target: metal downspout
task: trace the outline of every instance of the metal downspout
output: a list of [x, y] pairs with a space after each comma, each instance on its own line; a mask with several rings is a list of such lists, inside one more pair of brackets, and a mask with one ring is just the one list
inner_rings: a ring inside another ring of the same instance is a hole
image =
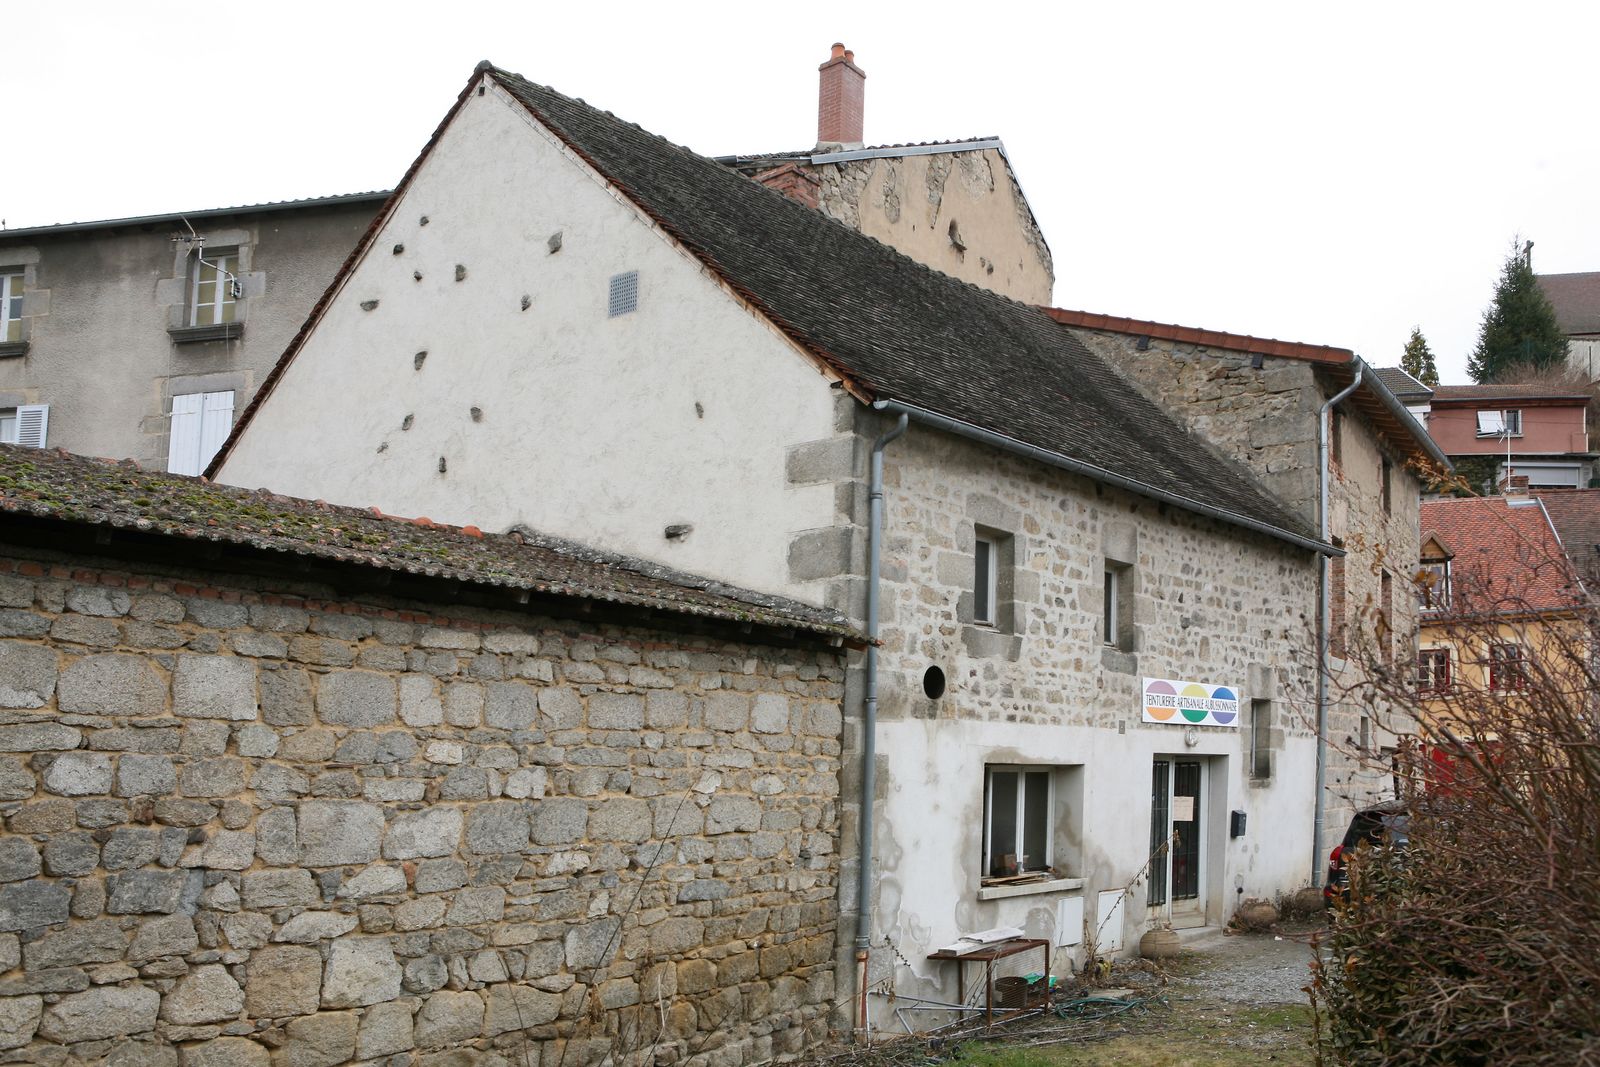
[[857, 1030], [864, 1032], [867, 1026], [867, 984], [873, 910], [871, 897], [872, 879], [876, 740], [880, 562], [883, 521], [883, 449], [907, 431], [910, 416], [901, 412], [895, 426], [876, 440], [871, 451], [869, 490], [869, 525], [868, 536], [869, 564], [866, 625], [867, 635], [861, 757], [861, 790], [859, 803], [857, 917], [855, 956], [858, 967]]
[[[1325, 783], [1327, 771], [1328, 687], [1330, 677], [1329, 661], [1330, 643], [1330, 567], [1328, 555], [1319, 555], [1318, 617], [1317, 622], [1317, 736], [1315, 782], [1315, 800], [1312, 851], [1311, 886], [1320, 886], [1323, 874], [1322, 858], [1325, 815]], [[1320, 540], [1329, 541], [1329, 493], [1331, 476], [1329, 457], [1329, 414], [1335, 405], [1350, 395], [1361, 384], [1364, 364], [1358, 359], [1355, 363], [1355, 377], [1347, 387], [1323, 403], [1319, 410], [1318, 436], [1319, 502], [1318, 512]]]

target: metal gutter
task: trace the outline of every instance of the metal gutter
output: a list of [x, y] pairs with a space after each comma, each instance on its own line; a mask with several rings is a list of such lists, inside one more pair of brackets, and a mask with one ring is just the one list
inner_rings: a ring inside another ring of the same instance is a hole
[[876, 439], [871, 452], [869, 491], [869, 570], [867, 592], [867, 639], [862, 730], [858, 849], [857, 927], [855, 941], [855, 957], [858, 964], [857, 1007], [857, 1028], [864, 1033], [868, 1026], [867, 999], [869, 958], [873, 910], [871, 897], [875, 798], [875, 777], [880, 566], [883, 518], [883, 450], [908, 429], [909, 415], [902, 411], [895, 426]]
[[883, 148], [869, 148], [812, 154], [808, 161], [814, 165], [849, 162], [858, 160], [884, 158], [894, 158], [996, 149], [1004, 151], [1003, 145], [998, 136], [971, 141]]
[[16, 237], [51, 236], [110, 229], [130, 228], [179, 222], [184, 219], [192, 220], [243, 215], [254, 215], [370, 202], [374, 204], [382, 203], [389, 195], [389, 191], [373, 191], [323, 197], [220, 208], [83, 222], [76, 222], [0, 230], [0, 240]]
[[[1324, 872], [1322, 866], [1323, 836], [1326, 813], [1325, 786], [1327, 766], [1328, 685], [1330, 674], [1330, 572], [1328, 558], [1319, 558], [1317, 634], [1316, 739], [1311, 886], [1321, 886]], [[1329, 412], [1341, 401], [1353, 394], [1362, 383], [1365, 364], [1356, 356], [1354, 377], [1349, 385], [1323, 403], [1318, 410], [1319, 507], [1318, 512], [1319, 534], [1325, 542], [1329, 537]]]
[[1454, 470], [1453, 465], [1428, 432], [1403, 403], [1381, 380], [1373, 369], [1357, 355], [1353, 361], [1357, 371], [1356, 384], [1367, 384], [1375, 395], [1392, 416], [1414, 427], [1414, 435], [1432, 461], [1446, 471]]
[[1345, 552], [1322, 540], [1318, 540], [1127, 477], [1088, 463], [912, 405], [890, 399], [874, 401], [872, 406], [878, 410], [908, 415], [913, 420], [1043, 464], [1086, 476], [1103, 483], [1238, 527], [1250, 530], [1326, 556], [1343, 556]]

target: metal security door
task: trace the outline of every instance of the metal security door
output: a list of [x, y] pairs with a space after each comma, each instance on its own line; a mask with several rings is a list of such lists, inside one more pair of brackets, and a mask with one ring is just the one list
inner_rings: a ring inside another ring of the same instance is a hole
[[1161, 847], [1169, 838], [1170, 806], [1170, 762], [1157, 758], [1153, 763], [1151, 814], [1150, 853], [1153, 857], [1148, 884], [1147, 904], [1151, 907], [1163, 906], [1168, 900], [1168, 850]]
[[[1179, 762], [1174, 765], [1173, 797], [1179, 802], [1174, 804], [1173, 830], [1174, 834], [1171, 889], [1174, 902], [1195, 899], [1199, 894], [1200, 832], [1201, 820], [1200, 804], [1201, 764], [1188, 762]], [[1190, 817], [1186, 820], [1179, 817], [1186, 814]]]

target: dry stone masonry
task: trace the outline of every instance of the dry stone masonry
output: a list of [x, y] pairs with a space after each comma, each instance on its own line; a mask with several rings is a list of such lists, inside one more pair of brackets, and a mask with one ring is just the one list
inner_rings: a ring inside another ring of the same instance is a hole
[[171, 1067], [319, 1067], [347, 1063], [575, 1067], [653, 1050], [653, 1064], [733, 1065], [792, 1054], [819, 1035], [832, 997], [842, 665], [837, 655], [570, 623], [458, 606], [443, 617], [411, 603], [335, 601], [327, 591], [201, 576], [14, 555], [0, 562], [0, 1063]]

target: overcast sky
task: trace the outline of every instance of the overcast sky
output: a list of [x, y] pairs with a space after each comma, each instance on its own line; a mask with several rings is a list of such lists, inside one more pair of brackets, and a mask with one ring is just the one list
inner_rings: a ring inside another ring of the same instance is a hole
[[815, 142], [816, 67], [842, 39], [867, 73], [866, 140], [881, 143], [1000, 135], [1056, 258], [1056, 305], [1350, 348], [1377, 365], [1395, 364], [1413, 323], [1431, 340], [1445, 381], [1465, 381], [1464, 363], [1513, 234], [1533, 239], [1538, 272], [1600, 271], [1600, 80], [1596, 64], [1600, 4], [1125, 4], [1121, 3], [824, 5], [649, 3], [323, 3], [181, 4], [146, 1], [10, 5], [0, 77], [5, 110], [0, 215], [10, 227], [224, 206], [392, 187], [482, 58], [600, 106], [705, 154], [797, 149]]

